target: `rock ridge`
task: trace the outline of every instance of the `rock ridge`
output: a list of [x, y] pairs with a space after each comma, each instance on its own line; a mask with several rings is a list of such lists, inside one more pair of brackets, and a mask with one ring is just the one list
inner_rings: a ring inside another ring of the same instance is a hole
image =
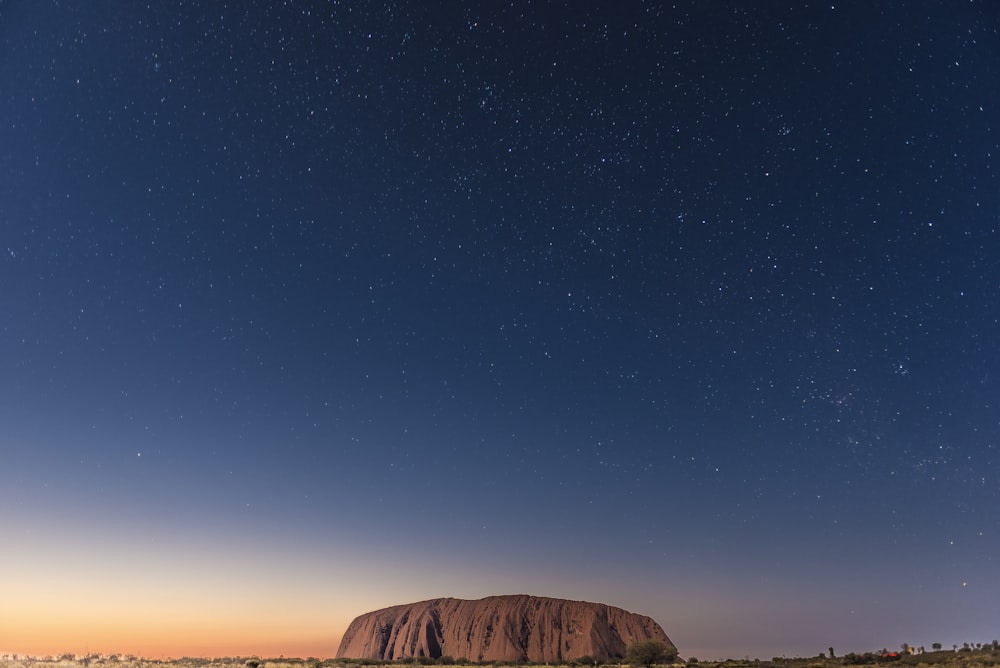
[[390, 607], [363, 614], [352, 621], [344, 635], [336, 656], [340, 658], [374, 659], [384, 661], [423, 657], [436, 658], [447, 656], [475, 661], [536, 662], [566, 661], [586, 656], [602, 661], [623, 657], [628, 645], [638, 640], [657, 639], [676, 649], [660, 625], [649, 617], [604, 604], [518, 594], [488, 597], [476, 600], [441, 598]]

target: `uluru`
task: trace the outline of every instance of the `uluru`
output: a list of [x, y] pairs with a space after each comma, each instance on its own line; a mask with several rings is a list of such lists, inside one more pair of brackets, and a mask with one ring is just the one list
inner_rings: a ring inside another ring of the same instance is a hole
[[341, 658], [372, 659], [384, 661], [421, 657], [438, 658], [446, 656], [476, 661], [549, 662], [573, 660], [587, 656], [602, 661], [623, 657], [629, 644], [636, 641], [656, 639], [677, 650], [660, 625], [649, 617], [604, 604], [525, 595], [503, 595], [474, 600], [442, 598], [390, 607], [360, 615], [351, 622], [342, 639], [336, 657]]

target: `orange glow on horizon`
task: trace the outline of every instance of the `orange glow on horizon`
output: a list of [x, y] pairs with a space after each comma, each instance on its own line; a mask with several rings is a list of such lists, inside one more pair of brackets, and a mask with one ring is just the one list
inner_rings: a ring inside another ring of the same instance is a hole
[[0, 646], [0, 651], [37, 656], [51, 656], [65, 653], [80, 654], [124, 654], [152, 658], [255, 656], [270, 658], [332, 658], [336, 653], [342, 634], [318, 633], [318, 629], [256, 628], [235, 629], [219, 625], [205, 627], [196, 623], [176, 623], [154, 628], [113, 624], [106, 625], [99, 621], [84, 622], [54, 618], [43, 624], [17, 624], [3, 618], [5, 642], [13, 642], [13, 646]]
[[164, 537], [153, 543], [113, 532], [96, 538], [38, 523], [28, 539], [11, 543], [0, 556], [0, 652], [45, 656], [64, 654], [122, 654], [156, 658], [243, 656], [332, 658], [336, 653], [342, 634], [352, 619], [372, 606], [370, 598], [377, 588], [360, 584], [373, 581], [367, 565], [341, 554], [287, 545], [251, 549], [242, 545], [210, 540], [171, 541]]
[[350, 614], [341, 614], [316, 598], [305, 600], [297, 596], [279, 596], [266, 591], [257, 596], [209, 589], [200, 595], [188, 588], [169, 594], [162, 588], [145, 586], [130, 594], [119, 589], [98, 590], [94, 584], [73, 586], [63, 581], [62, 590], [36, 586], [32, 596], [22, 590], [0, 603], [0, 626], [4, 631], [2, 645], [15, 642], [15, 646], [0, 646], [0, 651], [39, 655], [99, 653], [119, 653], [150, 657], [215, 656], [331, 657], [335, 655], [343, 630], [350, 621]]

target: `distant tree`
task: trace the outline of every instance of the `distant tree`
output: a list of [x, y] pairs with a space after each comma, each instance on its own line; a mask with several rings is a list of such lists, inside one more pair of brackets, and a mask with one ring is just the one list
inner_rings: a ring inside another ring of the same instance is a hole
[[932, 649], [935, 651], [940, 651], [942, 648], [942, 644], [939, 642], [936, 642], [932, 643]]
[[651, 639], [642, 641], [637, 641], [628, 646], [626, 653], [626, 661], [631, 665], [641, 665], [649, 668], [655, 664], [673, 661], [677, 657], [676, 649], [659, 640]]
[[901, 649], [904, 654], [910, 652], [910, 646], [906, 643], [905, 642], [901, 644]]
[[829, 658], [833, 659], [834, 658], [835, 658], [834, 648], [832, 646], [828, 648], [829, 650]]

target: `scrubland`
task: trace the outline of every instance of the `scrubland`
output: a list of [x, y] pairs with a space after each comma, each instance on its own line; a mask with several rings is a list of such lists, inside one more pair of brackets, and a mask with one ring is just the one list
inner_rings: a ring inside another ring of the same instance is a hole
[[[57, 657], [30, 657], [14, 655], [0, 656], [0, 668], [408, 668], [423, 668], [427, 666], [439, 666], [443, 668], [458, 668], [547, 665], [553, 668], [626, 668], [623, 662], [600, 663], [588, 659], [560, 664], [505, 664], [498, 662], [481, 664], [445, 657], [444, 661], [427, 659], [391, 662], [350, 659], [285, 658], [273, 659], [250, 657], [205, 658], [189, 657], [157, 660], [130, 656], [73, 656], [68, 654]], [[1000, 667], [1000, 649], [994, 644], [949, 650], [920, 652], [879, 650], [875, 652], [853, 653], [831, 658], [825, 653], [812, 658], [732, 659], [721, 661], [699, 660], [693, 657], [668, 664], [671, 668], [987, 668]]]

